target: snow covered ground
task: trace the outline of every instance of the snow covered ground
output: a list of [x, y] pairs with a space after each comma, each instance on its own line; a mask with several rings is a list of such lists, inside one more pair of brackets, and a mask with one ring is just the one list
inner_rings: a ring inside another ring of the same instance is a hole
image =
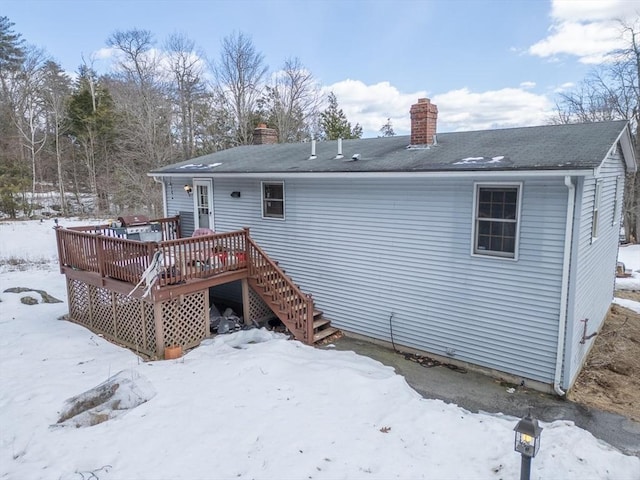
[[[51, 221], [0, 223], [0, 439], [0, 479], [218, 479], [241, 478], [264, 479], [414, 479], [519, 478], [520, 458], [513, 450], [515, 418], [501, 415], [473, 414], [455, 405], [421, 398], [392, 368], [352, 352], [314, 349], [263, 330], [252, 330], [211, 339], [178, 360], [145, 363], [128, 350], [116, 346], [83, 328], [57, 318], [67, 312], [64, 277], [57, 272], [55, 240]], [[626, 456], [566, 420], [543, 425], [541, 449], [532, 466], [532, 479], [640, 479], [640, 458]], [[68, 399], [85, 393], [117, 374], [121, 387], [110, 404], [93, 409], [94, 418], [111, 418], [97, 425], [78, 428], [73, 421], [57, 424], [61, 414], [68, 411]], [[26, 305], [19, 301], [25, 294], [40, 299], [38, 293], [4, 293], [8, 287], [28, 287], [45, 290], [65, 303]], [[126, 411], [117, 408], [138, 405]]]
[[618, 256], [618, 262], [622, 262], [624, 264], [627, 271], [631, 271], [632, 276], [627, 278], [620, 278], [616, 279], [616, 289], [623, 290], [640, 290], [640, 245], [636, 244], [637, 245], [624, 245], [620, 246]]

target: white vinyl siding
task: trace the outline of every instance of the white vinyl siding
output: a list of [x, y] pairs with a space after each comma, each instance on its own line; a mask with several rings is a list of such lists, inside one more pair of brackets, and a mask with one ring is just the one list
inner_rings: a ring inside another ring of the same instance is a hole
[[[576, 202], [576, 216], [570, 285], [571, 289], [567, 329], [566, 350], [563, 378], [563, 388], [569, 388], [573, 383], [595, 339], [580, 344], [585, 329], [582, 320], [587, 319], [587, 335], [600, 329], [608, 311], [613, 295], [615, 280], [615, 270], [619, 239], [619, 225], [613, 225], [608, 221], [603, 221], [614, 214], [616, 201], [621, 202], [622, 191], [616, 192], [617, 178], [624, 175], [624, 165], [618, 150], [613, 150], [613, 154], [606, 159], [599, 170], [599, 178], [588, 177], [581, 181]], [[597, 241], [592, 242], [593, 214], [597, 188], [601, 189], [599, 205], [597, 209], [600, 217]]]
[[[287, 203], [286, 220], [275, 222], [261, 217], [262, 184], [258, 179], [222, 178], [215, 179], [216, 231], [223, 232], [250, 226], [252, 236], [287, 272], [304, 291], [312, 294], [318, 306], [338, 328], [389, 341], [389, 317], [393, 311], [394, 340], [398, 344], [442, 355], [449, 351], [457, 359], [548, 383], [553, 380], [558, 326], [567, 191], [562, 179], [530, 178], [522, 182], [520, 208], [520, 233], [517, 262], [498, 262], [487, 256], [469, 256], [473, 241], [471, 236], [475, 188], [473, 180], [385, 179], [339, 179], [290, 179], [284, 184]], [[233, 190], [242, 191], [242, 198], [233, 199], [229, 196]], [[523, 355], [522, 344], [527, 344], [527, 354]]]
[[194, 204], [192, 195], [188, 195], [184, 188], [184, 185], [192, 186], [193, 181], [182, 178], [171, 177], [165, 179], [166, 203], [166, 214], [171, 217], [176, 215], [180, 215], [181, 231], [183, 236], [190, 236], [195, 229], [194, 220]]

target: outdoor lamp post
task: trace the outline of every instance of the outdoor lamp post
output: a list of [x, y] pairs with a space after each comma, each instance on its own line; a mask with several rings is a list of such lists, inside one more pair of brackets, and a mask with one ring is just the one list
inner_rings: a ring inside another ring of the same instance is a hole
[[537, 454], [540, 446], [540, 437], [542, 429], [539, 425], [537, 419], [531, 417], [530, 410], [526, 417], [520, 420], [514, 429], [515, 433], [515, 451], [521, 453], [521, 471], [520, 480], [530, 480], [531, 459]]

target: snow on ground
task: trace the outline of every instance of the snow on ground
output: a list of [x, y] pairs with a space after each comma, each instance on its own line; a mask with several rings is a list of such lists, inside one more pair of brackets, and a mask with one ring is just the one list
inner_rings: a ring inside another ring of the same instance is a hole
[[619, 249], [618, 258], [618, 262], [624, 263], [626, 270], [630, 270], [632, 272], [632, 276], [627, 278], [616, 278], [616, 289], [621, 290], [640, 290], [640, 244], [636, 244], [634, 245], [621, 245]]
[[[55, 222], [51, 219], [41, 221], [0, 221], [0, 229], [2, 241], [0, 243], [0, 265], [6, 262], [14, 262], [18, 260], [25, 260], [29, 262], [38, 263], [57, 261], [57, 248], [54, 229]], [[60, 219], [59, 224], [66, 227], [104, 224], [106, 222], [96, 220]]]
[[[521, 457], [513, 451], [514, 427], [518, 419], [501, 415], [473, 414], [452, 404], [422, 398], [391, 368], [352, 352], [315, 349], [264, 330], [243, 331], [209, 340], [180, 359], [145, 363], [129, 350], [115, 346], [82, 327], [59, 319], [66, 311], [65, 284], [54, 262], [35, 268], [17, 271], [10, 265], [0, 266], [0, 352], [0, 478], [19, 479], [196, 479], [246, 478], [265, 479], [518, 478]], [[532, 464], [532, 479], [640, 479], [640, 458], [626, 456], [566, 420], [543, 425], [541, 449]], [[142, 399], [138, 406], [91, 427], [77, 428], [56, 424], [71, 397], [81, 395], [116, 375], [131, 380], [124, 395], [137, 389]], [[25, 259], [34, 243], [45, 259], [55, 252], [53, 230], [41, 231], [40, 223], [0, 224], [4, 251]], [[3, 292], [14, 285], [42, 289], [65, 301], [59, 304], [23, 305], [19, 294]]]
[[627, 299], [619, 298], [614, 298], [612, 302], [630, 310], [640, 313], [640, 302], [635, 301]]

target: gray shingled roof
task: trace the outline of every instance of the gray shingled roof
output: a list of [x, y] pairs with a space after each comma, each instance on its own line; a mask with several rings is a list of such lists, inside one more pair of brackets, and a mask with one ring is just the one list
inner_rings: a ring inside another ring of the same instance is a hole
[[[311, 143], [240, 146], [171, 165], [151, 172], [165, 174], [254, 173], [365, 172], [413, 172], [499, 170], [565, 170], [595, 168], [599, 166], [626, 125], [626, 121], [606, 122], [445, 133], [437, 134], [437, 145], [426, 148], [408, 148], [410, 136], [402, 136], [349, 140], [342, 141], [344, 159], [335, 159], [338, 151], [337, 141], [317, 142], [315, 159], [310, 159]], [[358, 153], [358, 160], [351, 160]]]

